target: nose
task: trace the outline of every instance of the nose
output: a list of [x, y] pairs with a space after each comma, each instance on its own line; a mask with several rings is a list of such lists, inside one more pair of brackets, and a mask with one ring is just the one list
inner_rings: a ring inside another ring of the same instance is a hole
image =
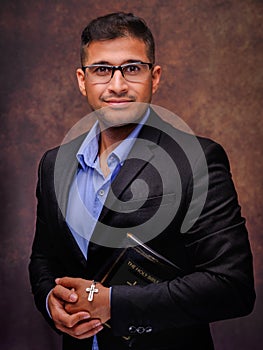
[[108, 85], [108, 89], [111, 90], [111, 91], [119, 94], [120, 93], [126, 92], [128, 90], [128, 86], [127, 82], [123, 76], [121, 71], [119, 70], [115, 70], [113, 73], [113, 75]]

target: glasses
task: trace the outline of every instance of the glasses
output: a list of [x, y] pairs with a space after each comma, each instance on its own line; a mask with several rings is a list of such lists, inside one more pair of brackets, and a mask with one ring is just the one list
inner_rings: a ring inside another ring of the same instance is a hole
[[134, 83], [139, 83], [145, 81], [148, 77], [148, 72], [152, 69], [153, 65], [152, 63], [140, 62], [135, 62], [133, 63], [129, 63], [117, 66], [108, 65], [106, 64], [94, 64], [81, 67], [84, 72], [88, 72], [87, 76], [91, 83], [104, 84], [109, 83], [114, 75], [115, 71], [119, 70], [126, 81]]

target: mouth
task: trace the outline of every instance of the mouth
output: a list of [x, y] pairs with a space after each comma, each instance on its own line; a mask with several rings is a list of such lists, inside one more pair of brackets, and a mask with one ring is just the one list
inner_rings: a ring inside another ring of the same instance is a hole
[[106, 100], [104, 101], [107, 105], [111, 107], [118, 108], [127, 107], [130, 103], [134, 102], [133, 100], [125, 99], [109, 99], [111, 100]]

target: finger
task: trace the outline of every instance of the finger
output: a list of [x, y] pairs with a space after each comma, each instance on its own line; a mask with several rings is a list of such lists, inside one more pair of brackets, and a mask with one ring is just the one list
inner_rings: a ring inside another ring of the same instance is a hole
[[60, 311], [54, 316], [56, 316], [54, 320], [57, 327], [58, 328], [61, 330], [61, 328], [66, 329], [74, 329], [75, 326], [80, 323], [85, 321], [90, 320], [90, 314], [86, 312], [81, 311], [72, 315], [69, 315], [66, 311], [62, 310], [58, 310]]
[[58, 278], [55, 280], [58, 286], [59, 285], [60, 285], [66, 288], [72, 288], [77, 289], [82, 280], [83, 279], [78, 278], [65, 277], [61, 278]]
[[95, 336], [98, 332], [99, 333], [103, 328], [102, 324], [101, 326], [96, 327], [90, 331], [81, 335], [78, 335], [74, 336], [74, 335], [72, 336], [78, 339], [84, 339]]
[[70, 335], [78, 339], [83, 339], [88, 338], [93, 336], [99, 332], [103, 329], [103, 327], [101, 323], [98, 319], [94, 319], [94, 320], [84, 322], [77, 325], [73, 328], [69, 330], [68, 330]]
[[69, 304], [65, 304], [64, 307], [65, 311], [69, 314], [74, 314], [74, 312], [75, 312], [82, 311], [78, 309], [80, 308], [72, 308], [71, 306], [75, 304], [73, 304], [67, 303]]
[[73, 303], [77, 301], [78, 299], [78, 295], [72, 290], [70, 290], [60, 285], [56, 285], [58, 286], [55, 286], [52, 292], [52, 293], [55, 297], [60, 299], [66, 302], [70, 302]]

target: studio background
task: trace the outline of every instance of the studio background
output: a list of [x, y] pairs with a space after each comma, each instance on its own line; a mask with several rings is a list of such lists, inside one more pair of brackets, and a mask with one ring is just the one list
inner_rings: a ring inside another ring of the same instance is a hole
[[61, 339], [48, 327], [35, 307], [31, 293], [27, 269], [34, 232], [36, 202], [35, 195], [37, 165], [45, 150], [59, 144], [69, 129], [89, 111], [86, 101], [79, 93], [74, 71], [79, 66], [79, 48], [81, 31], [91, 19], [109, 12], [130, 11], [144, 18], [154, 33], [157, 49], [157, 62], [163, 66], [162, 84], [152, 102], [178, 114], [199, 135], [209, 137], [223, 145], [229, 157], [234, 181], [238, 192], [243, 214], [246, 218], [253, 253], [257, 298], [255, 309], [249, 317], [217, 322], [212, 327], [216, 350], [258, 350], [262, 348], [263, 295], [262, 264], [263, 245], [262, 228], [262, 74], [262, 0], [198, 0], [106, 1], [74, 0], [54, 1], [49, 0], [7, 1], [0, 0], [1, 72], [1, 148], [0, 152], [1, 170], [1, 204], [0, 307], [1, 312], [0, 339], [1, 350], [57, 350]]

